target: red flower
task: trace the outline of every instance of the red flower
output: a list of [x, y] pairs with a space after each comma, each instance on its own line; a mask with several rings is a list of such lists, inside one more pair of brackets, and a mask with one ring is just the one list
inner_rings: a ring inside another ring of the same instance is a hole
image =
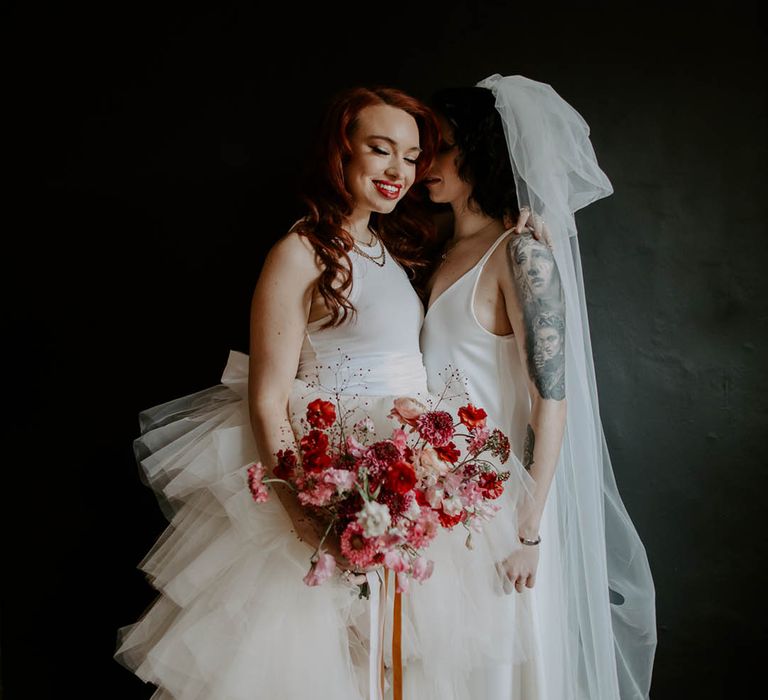
[[420, 436], [436, 447], [444, 446], [450, 441], [454, 434], [453, 424], [453, 420], [450, 414], [444, 411], [430, 411], [419, 416], [417, 420], [417, 426]]
[[277, 463], [273, 470], [273, 474], [278, 478], [286, 480], [291, 480], [294, 475], [295, 469], [297, 465], [297, 459], [295, 453], [291, 450], [280, 450], [276, 453]]
[[326, 428], [332, 425], [336, 419], [336, 413], [334, 405], [327, 401], [322, 400], [318, 398], [307, 405], [307, 420], [312, 427], [321, 429]]
[[488, 499], [497, 499], [503, 492], [504, 487], [502, 481], [497, 474], [491, 471], [481, 473], [479, 480], [479, 486], [484, 496]]
[[481, 408], [477, 408], [470, 403], [466, 406], [462, 407], [458, 410], [458, 415], [460, 420], [468, 429], [472, 430], [472, 429], [484, 427], [486, 422], [487, 414], [485, 410]]
[[435, 447], [435, 450], [440, 459], [446, 462], [452, 463], [456, 463], [460, 455], [460, 452], [452, 441], [446, 445]]
[[387, 486], [390, 490], [400, 494], [404, 494], [415, 486], [417, 480], [413, 466], [403, 461], [398, 461], [389, 467], [387, 474]]
[[421, 506], [431, 507], [423, 491], [419, 489], [415, 489], [414, 491], [417, 503]]
[[303, 459], [302, 463], [304, 470], [309, 472], [316, 471], [320, 471], [330, 466], [332, 462], [331, 458], [327, 454], [328, 444], [329, 444], [327, 435], [318, 430], [311, 430], [308, 435], [301, 438], [300, 445], [303, 452]]
[[451, 529], [460, 522], [464, 515], [464, 511], [461, 512], [455, 515], [450, 515], [445, 512], [441, 506], [437, 512], [440, 523], [444, 528]]

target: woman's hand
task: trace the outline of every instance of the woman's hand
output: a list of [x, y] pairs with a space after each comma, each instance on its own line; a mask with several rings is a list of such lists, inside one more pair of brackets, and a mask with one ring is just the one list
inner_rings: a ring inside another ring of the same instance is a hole
[[501, 562], [496, 565], [498, 571], [503, 580], [504, 592], [510, 593], [513, 587], [519, 593], [523, 592], [523, 587], [532, 588], [535, 584], [536, 575], [539, 559], [539, 545], [532, 546], [522, 545]]
[[[553, 249], [551, 237], [550, 233], [544, 222], [543, 217], [531, 211], [527, 206], [522, 206], [520, 210], [517, 222], [512, 228], [517, 235], [526, 232], [530, 232], [539, 241], [544, 243], [551, 250]], [[509, 227], [509, 223], [505, 220], [505, 226]]]

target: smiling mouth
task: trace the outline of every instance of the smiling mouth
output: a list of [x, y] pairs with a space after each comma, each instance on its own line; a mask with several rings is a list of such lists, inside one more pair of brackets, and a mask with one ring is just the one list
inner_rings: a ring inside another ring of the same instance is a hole
[[373, 182], [379, 194], [387, 199], [392, 200], [397, 199], [402, 189], [402, 185], [398, 185], [378, 180], [374, 180]]

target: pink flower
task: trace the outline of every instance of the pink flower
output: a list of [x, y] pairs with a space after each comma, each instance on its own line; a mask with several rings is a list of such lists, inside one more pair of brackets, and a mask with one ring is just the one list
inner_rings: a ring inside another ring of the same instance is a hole
[[396, 575], [396, 591], [400, 593], [408, 593], [409, 581], [408, 574], [404, 572], [398, 572]]
[[376, 540], [367, 538], [363, 535], [363, 527], [356, 521], [351, 521], [342, 534], [340, 542], [342, 553], [354, 567], [364, 568], [370, 566], [377, 554]]
[[330, 578], [334, 572], [336, 567], [336, 561], [332, 555], [322, 552], [317, 561], [313, 563], [309, 571], [303, 579], [304, 583], [309, 586], [316, 586], [320, 585]]
[[470, 454], [475, 455], [483, 450], [490, 434], [489, 428], [484, 427], [474, 431], [472, 440], [469, 443], [467, 449]]
[[461, 486], [463, 479], [461, 475], [453, 472], [448, 472], [443, 479], [443, 487], [446, 493], [452, 496], [458, 492]]
[[346, 442], [346, 448], [349, 453], [355, 458], [359, 458], [364, 454], [366, 447], [361, 443], [353, 436], [348, 436]]
[[438, 508], [443, 498], [445, 493], [443, 489], [435, 486], [432, 486], [427, 489], [425, 493], [425, 497], [427, 501], [432, 508]]
[[484, 496], [477, 483], [472, 480], [461, 485], [459, 489], [459, 493], [462, 500], [467, 506], [472, 506], [483, 500]]
[[322, 480], [324, 484], [335, 486], [338, 494], [352, 489], [355, 484], [357, 476], [355, 472], [344, 469], [339, 469], [331, 468], [326, 470], [322, 474]]
[[336, 491], [336, 487], [332, 484], [325, 483], [323, 480], [318, 480], [314, 478], [299, 477], [296, 482], [299, 489], [298, 499], [302, 505], [306, 505], [325, 506], [331, 499]]
[[420, 583], [422, 583], [431, 577], [434, 567], [434, 562], [430, 560], [427, 560], [422, 557], [418, 557], [412, 564], [412, 577]]
[[410, 545], [417, 549], [421, 549], [427, 546], [435, 537], [439, 530], [439, 518], [437, 513], [429, 507], [422, 507], [420, 516], [409, 528], [407, 534], [407, 540]]
[[421, 449], [414, 451], [414, 464], [420, 478], [425, 478], [431, 475], [436, 477], [445, 474], [450, 468], [449, 464], [440, 459], [436, 450], [430, 445], [426, 445]]
[[384, 563], [386, 567], [396, 572], [404, 572], [408, 570], [409, 566], [408, 564], [402, 556], [397, 550], [391, 550], [385, 554]]
[[407, 436], [404, 430], [400, 429], [394, 430], [391, 438], [393, 443], [396, 447], [401, 456], [404, 455], [407, 447]]
[[264, 502], [268, 499], [269, 493], [267, 486], [263, 482], [266, 470], [260, 461], [247, 468], [248, 487], [255, 502], [260, 503]]
[[409, 397], [400, 397], [394, 400], [393, 408], [389, 415], [397, 419], [401, 424], [415, 426], [418, 418], [427, 410], [425, 405], [414, 399]]
[[440, 447], [449, 443], [454, 434], [453, 420], [450, 414], [444, 411], [432, 411], [421, 414], [416, 420], [416, 426], [419, 432], [420, 436], [436, 447]]

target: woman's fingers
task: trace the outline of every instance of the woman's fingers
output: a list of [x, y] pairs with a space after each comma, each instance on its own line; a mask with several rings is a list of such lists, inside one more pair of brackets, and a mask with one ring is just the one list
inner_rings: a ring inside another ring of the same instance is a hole
[[524, 206], [520, 208], [517, 222], [513, 230], [515, 233], [519, 234], [523, 233], [526, 228], [529, 224], [529, 220], [531, 215], [530, 209]]

